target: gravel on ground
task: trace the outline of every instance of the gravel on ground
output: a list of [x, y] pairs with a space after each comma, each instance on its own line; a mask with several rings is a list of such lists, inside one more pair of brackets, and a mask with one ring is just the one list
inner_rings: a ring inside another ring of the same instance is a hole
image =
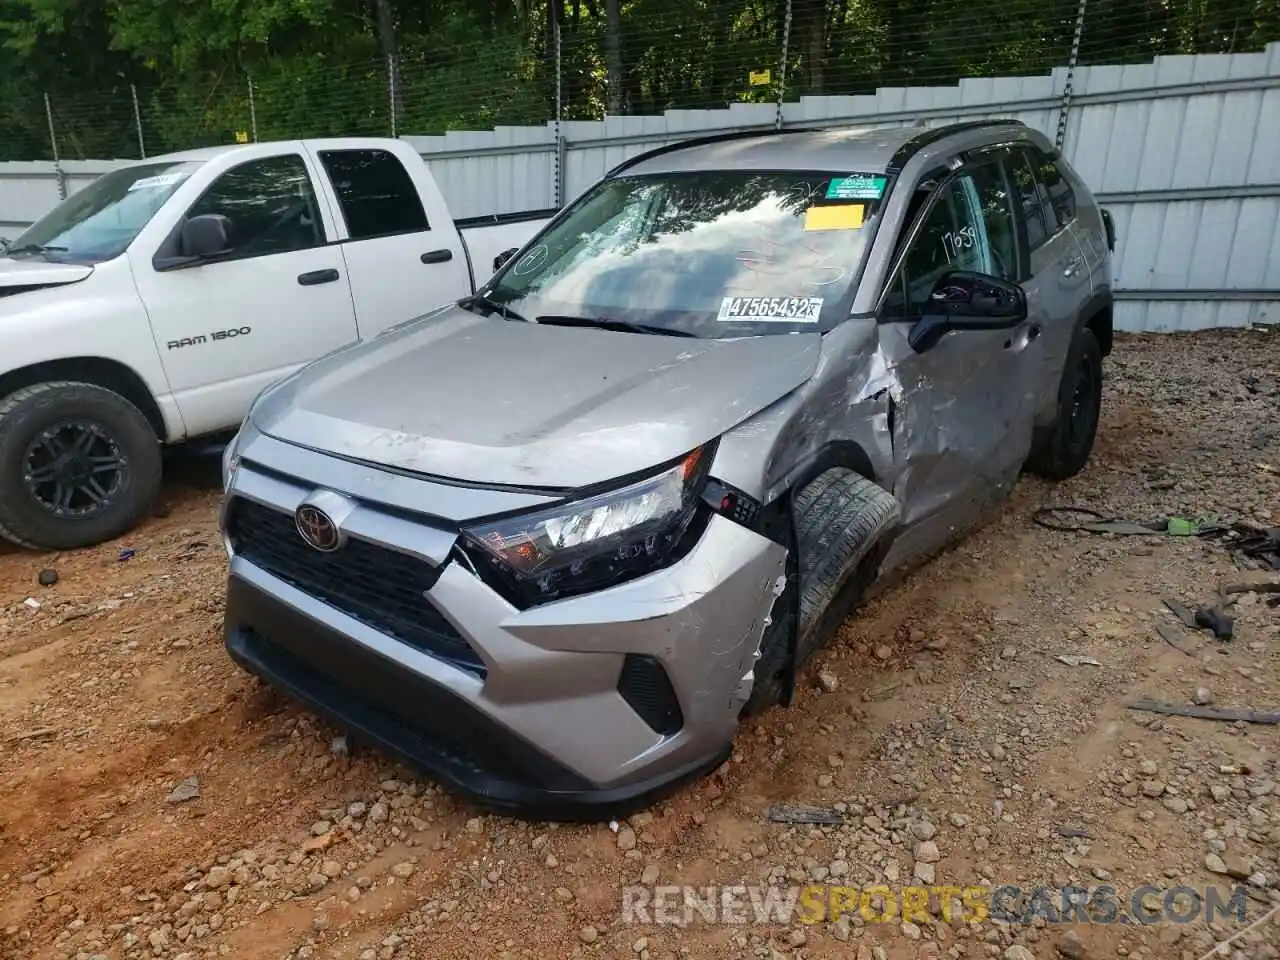
[[[1209, 538], [1048, 531], [1031, 520], [1042, 505], [1077, 505], [1134, 521], [1173, 515], [1280, 525], [1280, 335], [1233, 331], [1120, 338], [1107, 366], [1106, 407], [1094, 461], [1083, 474], [1058, 486], [1024, 478], [999, 518], [863, 606], [803, 679], [796, 703], [745, 724], [731, 760], [712, 776], [620, 825], [529, 824], [486, 814], [345, 737], [236, 669], [219, 638], [225, 562], [216, 525], [215, 470], [171, 477], [157, 517], [119, 542], [62, 556], [0, 551], [0, 957], [87, 960], [491, 958], [714, 958], [900, 960], [1197, 960], [1280, 904], [1280, 726], [1159, 715], [1128, 709], [1139, 696], [1186, 706], [1280, 711], [1280, 611], [1259, 594], [1240, 595], [1230, 642], [1179, 624], [1162, 600], [1207, 605], [1222, 582], [1275, 580]], [[1247, 891], [1246, 921], [1194, 912], [1188, 923], [966, 922], [936, 895], [909, 919], [881, 923], [880, 899], [831, 923], [710, 923], [695, 911], [689, 924], [624, 919], [627, 885], [813, 885], [1114, 887], [1122, 904], [1139, 888]], [[1225, 947], [1228, 960], [1280, 959], [1280, 916], [1274, 915]], [[770, 807], [800, 804], [836, 810], [842, 824], [770, 823]], [[57, 570], [56, 584], [41, 586], [41, 570]]]

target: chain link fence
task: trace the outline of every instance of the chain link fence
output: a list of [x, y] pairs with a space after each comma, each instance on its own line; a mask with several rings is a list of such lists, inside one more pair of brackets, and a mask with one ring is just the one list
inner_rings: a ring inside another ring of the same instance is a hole
[[720, 108], [733, 103], [781, 103], [809, 95], [861, 95], [886, 87], [953, 84], [964, 78], [1043, 74], [1081, 64], [1147, 63], [1158, 55], [1256, 51], [1280, 37], [1280, 6], [1272, 0], [1168, 0], [1159, 4], [1108, 0], [929, 0], [925, 3], [809, 0], [678, 6], [658, 20], [626, 15], [612, 32], [604, 16], [584, 17], [580, 4], [549, 3], [567, 13], [531, 19], [524, 31], [452, 45], [402, 49], [397, 55], [336, 64], [314, 56], [270, 61], [248, 73], [232, 70], [196, 82], [187, 77], [118, 86], [110, 89], [29, 91], [0, 103], [0, 160], [56, 160], [135, 158], [215, 144], [323, 136], [433, 134], [454, 130], [599, 119], [611, 114], [652, 115], [666, 110]]

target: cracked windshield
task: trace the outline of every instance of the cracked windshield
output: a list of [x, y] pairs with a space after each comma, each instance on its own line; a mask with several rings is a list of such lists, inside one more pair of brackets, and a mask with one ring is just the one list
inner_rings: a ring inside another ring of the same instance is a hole
[[888, 180], [879, 174], [836, 176], [799, 173], [713, 172], [622, 178], [601, 184], [582, 200], [567, 218], [498, 277], [489, 296], [526, 317], [569, 316], [638, 323], [680, 334], [711, 338], [827, 330], [846, 314]]

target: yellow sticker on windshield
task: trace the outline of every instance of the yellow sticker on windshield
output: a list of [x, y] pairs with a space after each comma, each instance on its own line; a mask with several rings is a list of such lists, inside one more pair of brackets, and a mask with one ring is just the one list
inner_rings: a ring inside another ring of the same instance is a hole
[[861, 228], [864, 222], [865, 205], [861, 204], [844, 205], [814, 206], [807, 209], [805, 216], [804, 231], [813, 231]]

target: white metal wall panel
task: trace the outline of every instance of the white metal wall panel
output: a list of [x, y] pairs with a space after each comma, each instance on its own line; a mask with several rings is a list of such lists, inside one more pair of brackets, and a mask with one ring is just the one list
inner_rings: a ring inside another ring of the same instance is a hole
[[1129, 332], [1188, 332], [1217, 328], [1243, 328], [1280, 325], [1280, 303], [1263, 301], [1247, 302], [1222, 300], [1208, 301], [1144, 301], [1122, 300], [1115, 305], [1115, 320], [1117, 328]]
[[1265, 198], [1181, 201], [1154, 203], [1107, 203], [1116, 220], [1118, 243], [1113, 267], [1118, 288], [1131, 291], [1232, 289], [1241, 290], [1280, 290], [1280, 225], [1280, 197]]

